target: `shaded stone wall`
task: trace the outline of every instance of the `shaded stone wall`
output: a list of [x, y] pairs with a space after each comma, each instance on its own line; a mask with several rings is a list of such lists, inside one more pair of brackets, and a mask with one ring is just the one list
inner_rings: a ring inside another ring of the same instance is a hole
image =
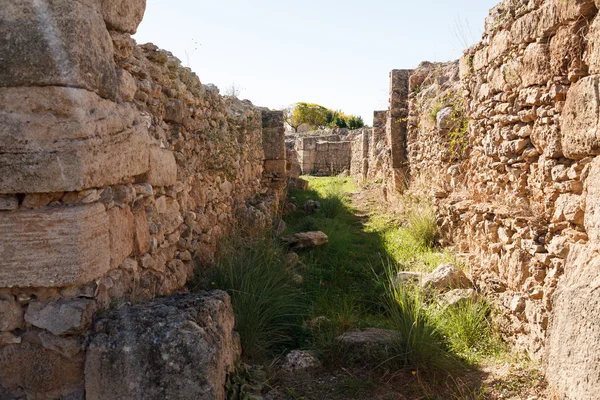
[[317, 174], [334, 175], [350, 169], [352, 154], [351, 142], [348, 135], [330, 134], [322, 136], [314, 135], [298, 136], [295, 142], [294, 147], [297, 152], [301, 168], [302, 174]]
[[[494, 299], [501, 313], [498, 319], [505, 338], [534, 358], [546, 361], [548, 380], [565, 399], [594, 399], [599, 388], [600, 330], [596, 277], [598, 273], [598, 192], [600, 167], [598, 135], [600, 100], [598, 88], [600, 65], [597, 46], [600, 21], [596, 2], [589, 0], [558, 1], [552, 0], [523, 2], [506, 0], [490, 11], [482, 41], [468, 50], [460, 61], [449, 63], [424, 63], [410, 74], [408, 127], [406, 144], [411, 190], [430, 193], [435, 201], [444, 238], [468, 259], [472, 275], [479, 289]], [[396, 167], [395, 151], [391, 142], [392, 164]]]
[[0, 398], [83, 399], [83, 369], [87, 332], [95, 312], [119, 301], [152, 297], [181, 290], [195, 267], [209, 264], [218, 252], [218, 240], [240, 225], [252, 232], [269, 227], [278, 203], [278, 196], [285, 185], [285, 155], [282, 113], [259, 108], [246, 101], [222, 97], [214, 86], [202, 84], [195, 74], [169, 53], [150, 44], [138, 46], [131, 37], [142, 18], [146, 1], [85, 1], [55, 0], [47, 2], [16, 0], [0, 8], [0, 180]]

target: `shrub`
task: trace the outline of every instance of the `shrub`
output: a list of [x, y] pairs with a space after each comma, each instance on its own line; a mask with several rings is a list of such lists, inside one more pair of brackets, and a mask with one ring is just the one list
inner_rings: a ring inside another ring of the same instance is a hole
[[291, 272], [286, 269], [283, 249], [273, 240], [264, 239], [232, 246], [221, 258], [217, 266], [205, 274], [211, 288], [226, 290], [230, 294], [236, 321], [236, 330], [240, 334], [242, 347], [246, 357], [252, 359], [261, 358], [294, 344], [296, 335], [301, 326], [301, 321], [307, 310], [305, 297], [294, 281]]
[[329, 195], [321, 200], [321, 212], [324, 217], [332, 219], [346, 211], [345, 196], [339, 193], [330, 193]]

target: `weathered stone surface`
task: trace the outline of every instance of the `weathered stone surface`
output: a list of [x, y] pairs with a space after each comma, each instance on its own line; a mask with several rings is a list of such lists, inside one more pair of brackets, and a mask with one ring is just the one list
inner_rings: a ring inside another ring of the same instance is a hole
[[586, 183], [586, 189], [587, 191], [584, 221], [585, 227], [590, 241], [600, 244], [600, 158], [595, 158], [591, 165], [590, 171]]
[[72, 300], [48, 301], [38, 301], [30, 303], [25, 314], [25, 321], [32, 325], [49, 331], [56, 335], [74, 334], [85, 332], [91, 323], [93, 314], [96, 310], [96, 304], [94, 300], [82, 299], [74, 299]]
[[444, 294], [442, 298], [447, 305], [451, 306], [471, 301], [475, 301], [478, 297], [477, 292], [473, 289], [454, 289]]
[[139, 255], [143, 254], [149, 251], [151, 246], [151, 240], [150, 236], [149, 227], [146, 214], [144, 211], [139, 211], [134, 214], [134, 248], [135, 252]]
[[[82, 88], [95, 92], [106, 98], [115, 99], [117, 94], [118, 82], [112, 57], [112, 43], [97, 2], [91, 1], [56, 0], [40, 3], [27, 0], [16, 0], [5, 4], [0, 11], [0, 37], [11, 38], [0, 43], [0, 63], [3, 67], [0, 71], [0, 87], [64, 86]], [[7, 104], [0, 100], [3, 107]]]
[[0, 332], [5, 331], [11, 331], [23, 327], [23, 311], [21, 306], [17, 302], [13, 296], [8, 294], [4, 295], [0, 294]]
[[343, 353], [345, 358], [352, 362], [365, 363], [373, 362], [380, 363], [389, 356], [389, 351], [393, 346], [398, 337], [399, 333], [395, 331], [375, 328], [368, 328], [360, 330], [349, 331], [337, 337], [335, 343]]
[[303, 206], [303, 209], [306, 214], [313, 214], [322, 207], [319, 201], [313, 200], [307, 200]]
[[84, 284], [103, 275], [109, 268], [110, 253], [108, 229], [108, 217], [101, 203], [77, 207], [37, 210], [8, 213], [0, 213], [0, 287], [51, 287]]
[[401, 284], [412, 283], [420, 283], [423, 278], [425, 274], [421, 272], [405, 271], [401, 271], [396, 274], [395, 281], [395, 283], [401, 285]]
[[102, 0], [101, 3], [102, 14], [108, 28], [117, 31], [135, 34], [138, 27], [143, 18], [146, 6], [146, 0]]
[[521, 77], [523, 86], [526, 87], [533, 85], [544, 84], [551, 78], [549, 58], [549, 48], [548, 44], [533, 43], [529, 45], [525, 51], [523, 58], [523, 65], [521, 69]]
[[286, 355], [282, 368], [284, 371], [292, 372], [300, 370], [304, 370], [310, 368], [314, 368], [320, 366], [321, 364], [317, 357], [313, 354], [311, 352], [298, 350], [294, 350]]
[[303, 232], [288, 236], [282, 238], [282, 241], [287, 244], [290, 248], [295, 249], [304, 249], [316, 247], [323, 245], [328, 243], [328, 239], [327, 235], [322, 232], [317, 231], [315, 232]]
[[177, 164], [173, 152], [169, 150], [156, 147], [150, 149], [149, 166], [149, 170], [141, 180], [151, 185], [160, 187], [173, 185], [177, 180]]
[[587, 156], [600, 154], [600, 88], [599, 90], [600, 79], [600, 75], [593, 75], [582, 79], [576, 83], [572, 85], [568, 93], [565, 105], [562, 114], [563, 117], [561, 129], [562, 133], [562, 145], [565, 157], [579, 159]]
[[148, 172], [148, 154], [149, 138], [145, 123], [131, 106], [117, 104], [100, 98], [96, 95], [83, 89], [51, 87], [33, 88], [0, 88], [0, 185], [0, 193], [33, 193], [73, 191], [122, 183], [137, 175]]
[[554, 313], [549, 333], [547, 374], [550, 382], [558, 388], [563, 398], [568, 399], [592, 399], [597, 397], [597, 391], [600, 384], [600, 302], [597, 292], [600, 287], [598, 272], [600, 268], [600, 254], [596, 251], [592, 251], [584, 246], [578, 246], [572, 249], [565, 266], [565, 274], [558, 285], [554, 299]]
[[0, 195], [0, 211], [12, 211], [16, 210], [19, 206], [19, 201], [17, 196]]
[[18, 393], [24, 389], [31, 395], [27, 398], [35, 398], [44, 393], [46, 397], [41, 398], [67, 398], [68, 395], [81, 391], [83, 379], [83, 357], [81, 356], [70, 359], [55, 351], [45, 349], [40, 343], [24, 342], [20, 344], [8, 345], [0, 348], [0, 394], [2, 394], [2, 388], [7, 388], [9, 398], [20, 398], [11, 396], [11, 391]]
[[462, 270], [453, 264], [442, 264], [436, 268], [433, 272], [424, 276], [421, 283], [423, 287], [441, 290], [465, 288], [473, 286]]
[[85, 373], [86, 398], [92, 400], [141, 398], [151, 400], [170, 399], [223, 399], [227, 371], [232, 369], [236, 356], [233, 336], [234, 318], [228, 294], [217, 291], [212, 293], [181, 294], [155, 300], [147, 304], [125, 307], [107, 314], [95, 322], [86, 361]]
[[133, 252], [134, 238], [134, 217], [129, 207], [114, 207], [108, 210], [109, 224], [109, 233], [111, 260], [111, 268], [116, 268], [121, 265], [126, 258]]

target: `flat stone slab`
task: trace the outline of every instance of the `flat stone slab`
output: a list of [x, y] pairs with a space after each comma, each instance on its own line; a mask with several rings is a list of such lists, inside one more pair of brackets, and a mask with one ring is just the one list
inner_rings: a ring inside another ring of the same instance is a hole
[[0, 212], [0, 287], [55, 287], [85, 284], [104, 275], [110, 268], [110, 252], [108, 226], [108, 217], [103, 205], [97, 203], [78, 207], [52, 208], [15, 212]]

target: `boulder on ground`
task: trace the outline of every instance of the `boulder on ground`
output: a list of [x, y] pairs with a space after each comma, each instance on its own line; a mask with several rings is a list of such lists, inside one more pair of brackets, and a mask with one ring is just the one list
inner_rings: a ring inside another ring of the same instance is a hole
[[303, 208], [306, 214], [312, 214], [314, 213], [321, 208], [321, 206], [320, 202], [313, 200], [308, 200], [303, 206]]
[[287, 244], [290, 248], [295, 249], [304, 249], [317, 247], [328, 243], [328, 238], [326, 234], [322, 232], [318, 231], [312, 232], [303, 232], [288, 236], [282, 238], [282, 241]]
[[425, 275], [423, 272], [405, 271], [401, 271], [396, 274], [395, 281], [396, 285], [400, 285], [408, 283], [420, 283]]
[[422, 284], [423, 287], [433, 289], [442, 290], [473, 287], [472, 286], [471, 282], [460, 268], [453, 264], [443, 264], [439, 266], [432, 272], [423, 277]]
[[470, 301], [476, 301], [478, 297], [477, 292], [473, 289], [454, 289], [444, 294], [442, 298], [445, 304], [451, 306], [459, 304]]
[[309, 351], [294, 350], [288, 353], [282, 366], [282, 369], [289, 372], [319, 367], [321, 364], [317, 357], [316, 357]]
[[346, 362], [353, 363], [357, 362], [360, 363], [381, 362], [387, 358], [390, 348], [394, 346], [398, 333], [397, 331], [374, 328], [368, 328], [366, 329], [349, 331], [341, 335], [336, 338], [336, 344], [341, 354], [343, 354]]
[[227, 375], [239, 354], [238, 346], [233, 336], [234, 316], [229, 297], [224, 291], [190, 293], [155, 299], [148, 304], [130, 305], [109, 312], [96, 320], [91, 333], [85, 368], [86, 400], [111, 399], [115, 400], [141, 398], [149, 400], [170, 399], [225, 399], [224, 387]]

